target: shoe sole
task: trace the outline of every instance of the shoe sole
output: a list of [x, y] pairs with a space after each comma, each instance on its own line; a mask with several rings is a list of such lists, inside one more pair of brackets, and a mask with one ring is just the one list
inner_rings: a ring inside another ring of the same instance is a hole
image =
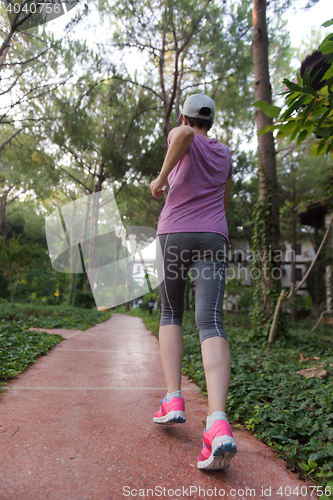
[[181, 411], [170, 411], [169, 413], [162, 417], [153, 417], [153, 422], [155, 423], [167, 425], [172, 425], [178, 423], [184, 423], [186, 420], [185, 416], [185, 412]]
[[223, 470], [229, 468], [232, 458], [236, 455], [237, 449], [233, 438], [228, 436], [224, 436], [222, 437], [218, 437], [213, 440], [212, 448], [212, 452], [210, 456], [207, 460], [196, 463], [199, 469], [210, 470]]

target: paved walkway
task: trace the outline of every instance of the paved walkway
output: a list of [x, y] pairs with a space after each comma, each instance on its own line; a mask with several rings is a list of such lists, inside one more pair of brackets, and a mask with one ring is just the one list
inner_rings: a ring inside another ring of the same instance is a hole
[[47, 330], [63, 334], [66, 340], [57, 345], [48, 355], [41, 357], [21, 374], [9, 381], [6, 392], [0, 398], [0, 500], [119, 500], [123, 498], [206, 499], [233, 498], [237, 500], [250, 499], [314, 499], [306, 485], [285, 468], [285, 463], [277, 459], [267, 447], [245, 431], [234, 429], [238, 452], [227, 471], [204, 472], [197, 469], [196, 461], [202, 446], [202, 433], [207, 412], [207, 403], [195, 385], [183, 377], [184, 396], [186, 401], [187, 423], [176, 426], [164, 427], [152, 423], [152, 417], [166, 392], [157, 339], [145, 328], [142, 319], [114, 313], [112, 318], [85, 331]]

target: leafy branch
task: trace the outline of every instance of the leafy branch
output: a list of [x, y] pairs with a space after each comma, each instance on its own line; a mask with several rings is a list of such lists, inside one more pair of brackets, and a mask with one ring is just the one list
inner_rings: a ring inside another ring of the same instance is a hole
[[[302, 79], [298, 74], [297, 81], [284, 80], [286, 91], [282, 93], [286, 98], [287, 109], [274, 106], [265, 101], [258, 101], [253, 104], [262, 111], [270, 118], [276, 119], [274, 123], [267, 126], [259, 132], [260, 136], [268, 132], [278, 131], [276, 139], [289, 138], [290, 142], [296, 140], [296, 145], [288, 151], [292, 152], [298, 145], [310, 139], [315, 133], [316, 139], [311, 148], [311, 157], [329, 153], [333, 159], [333, 42], [333, 33], [330, 33], [322, 42], [318, 49], [323, 55], [327, 55], [324, 62], [328, 67], [318, 85], [313, 85], [321, 69], [314, 73], [312, 68], [304, 74]], [[322, 25], [326, 27], [333, 25], [333, 18]]]

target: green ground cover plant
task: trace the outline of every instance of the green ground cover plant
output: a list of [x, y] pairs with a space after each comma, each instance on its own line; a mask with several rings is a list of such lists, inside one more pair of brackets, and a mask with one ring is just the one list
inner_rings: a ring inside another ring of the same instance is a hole
[[92, 309], [85, 309], [68, 306], [37, 305], [33, 304], [14, 304], [13, 308], [10, 304], [0, 304], [0, 321], [13, 322], [18, 323], [22, 326], [44, 328], [57, 328], [85, 330], [93, 326], [98, 323], [105, 321], [111, 317], [111, 313], [108, 311], [99, 312], [96, 308]]
[[[230, 420], [235, 425], [242, 425], [264, 442], [270, 446], [296, 470], [304, 477], [309, 478], [317, 484], [330, 485], [333, 492], [333, 325], [321, 325], [315, 333], [311, 333], [313, 321], [300, 321], [268, 348], [266, 340], [250, 335], [248, 316], [243, 315], [227, 314], [224, 323], [229, 338], [232, 360], [232, 369], [227, 411]], [[206, 393], [206, 387], [198, 334], [196, 329], [193, 312], [185, 312], [183, 325], [185, 348], [183, 372]], [[150, 315], [140, 309], [131, 309], [129, 314], [142, 317], [147, 327], [158, 337], [159, 314], [156, 310]], [[304, 377], [296, 372], [313, 367], [327, 371], [324, 379]]]
[[31, 331], [27, 328], [22, 328], [19, 324], [6, 322], [2, 320], [0, 324], [0, 388], [5, 385], [5, 380], [18, 374], [24, 370], [30, 363], [35, 362], [38, 356], [47, 354], [49, 349], [52, 349], [55, 345], [63, 340], [62, 336], [53, 334], [49, 334], [45, 332]]

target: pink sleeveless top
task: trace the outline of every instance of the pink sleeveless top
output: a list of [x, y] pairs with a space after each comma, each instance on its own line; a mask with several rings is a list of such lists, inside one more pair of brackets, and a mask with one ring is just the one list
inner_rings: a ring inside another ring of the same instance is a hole
[[228, 228], [225, 215], [224, 196], [226, 182], [232, 175], [232, 163], [230, 150], [215, 139], [206, 139], [197, 133], [187, 151], [168, 176], [169, 190], [166, 203], [161, 212], [158, 223], [157, 234], [188, 232], [211, 232], [223, 235], [228, 241]]

